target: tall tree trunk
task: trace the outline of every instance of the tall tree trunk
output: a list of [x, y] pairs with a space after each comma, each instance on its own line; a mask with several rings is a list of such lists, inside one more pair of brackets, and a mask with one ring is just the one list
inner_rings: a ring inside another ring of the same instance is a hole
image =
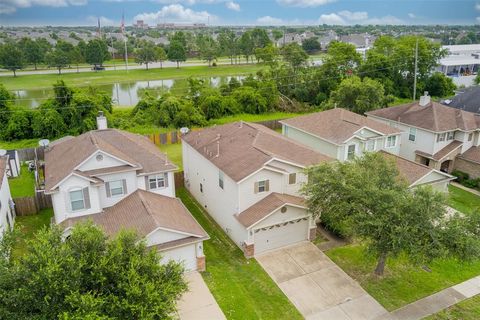
[[381, 253], [378, 259], [377, 265], [374, 272], [376, 276], [382, 276], [384, 272], [387, 257], [387, 253], [386, 252], [382, 252], [384, 253]]
[[148, 70], [148, 63], [146, 63], [146, 70]]
[[79, 73], [79, 64], [77, 63], [76, 67], [77, 65], [77, 73]]
[[59, 66], [58, 70], [60, 76], [61, 73], [61, 68]]
[[16, 77], [16, 71], [17, 70], [13, 69], [14, 77]]
[[37, 63], [35, 61], [34, 66], [35, 72], [37, 69]]
[[160, 68], [163, 69], [162, 61], [160, 61]]
[[179, 61], [176, 61], [177, 65], [177, 70], [179, 67]]

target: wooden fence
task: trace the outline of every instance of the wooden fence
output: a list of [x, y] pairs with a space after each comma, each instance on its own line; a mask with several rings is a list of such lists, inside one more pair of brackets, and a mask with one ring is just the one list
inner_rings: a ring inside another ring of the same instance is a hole
[[46, 194], [42, 191], [37, 191], [34, 196], [28, 197], [24, 197], [14, 198], [13, 200], [15, 204], [15, 211], [17, 216], [24, 216], [33, 215], [37, 214], [40, 210], [48, 208], [52, 208], [52, 203], [51, 196]]
[[20, 163], [21, 162], [34, 160], [35, 158], [35, 151], [37, 154], [37, 156], [39, 160], [43, 160], [44, 158], [44, 148], [42, 147], [38, 147], [36, 148], [31, 148], [17, 149]]
[[184, 187], [184, 172], [182, 171], [178, 171], [180, 172], [175, 172], [174, 175], [175, 189], [176, 189]]

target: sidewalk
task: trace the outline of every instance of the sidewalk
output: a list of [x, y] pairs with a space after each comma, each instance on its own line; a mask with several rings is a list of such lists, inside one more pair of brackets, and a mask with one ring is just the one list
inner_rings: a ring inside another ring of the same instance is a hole
[[452, 185], [466, 191], [476, 195], [479, 196], [480, 196], [480, 191], [474, 190], [476, 189], [468, 188], [456, 182], [451, 182]]
[[480, 294], [480, 276], [476, 277], [451, 287], [445, 289], [432, 295], [416, 301], [392, 312], [391, 313], [391, 319], [406, 320], [417, 320], [436, 313], [445, 309], [466, 299], [474, 296]]

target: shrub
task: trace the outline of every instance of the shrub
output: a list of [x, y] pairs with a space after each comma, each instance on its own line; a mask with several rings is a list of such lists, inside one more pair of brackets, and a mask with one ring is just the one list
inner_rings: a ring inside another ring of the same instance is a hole
[[451, 174], [456, 177], [458, 182], [461, 183], [465, 180], [468, 180], [469, 178], [469, 174], [459, 170], [454, 170]]

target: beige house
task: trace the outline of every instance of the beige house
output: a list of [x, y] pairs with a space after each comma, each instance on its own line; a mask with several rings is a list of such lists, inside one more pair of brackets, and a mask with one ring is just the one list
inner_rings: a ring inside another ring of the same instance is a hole
[[361, 156], [365, 152], [381, 152], [387, 157], [395, 160], [400, 173], [409, 183], [410, 187], [429, 184], [442, 191], [447, 191], [447, 185], [453, 177], [440, 171], [412, 161], [400, 156], [399, 155], [402, 145], [401, 135], [404, 133], [399, 129], [341, 108], [329, 110], [297, 117], [281, 121], [283, 134], [323, 153], [335, 158], [340, 161], [345, 161]]
[[369, 118], [395, 127], [403, 131], [400, 155], [405, 158], [425, 165], [434, 169], [449, 173], [456, 169], [469, 173], [472, 178], [480, 177], [480, 115], [453, 108], [432, 101], [426, 92], [419, 102], [411, 103], [393, 107], [371, 111], [366, 114]]

